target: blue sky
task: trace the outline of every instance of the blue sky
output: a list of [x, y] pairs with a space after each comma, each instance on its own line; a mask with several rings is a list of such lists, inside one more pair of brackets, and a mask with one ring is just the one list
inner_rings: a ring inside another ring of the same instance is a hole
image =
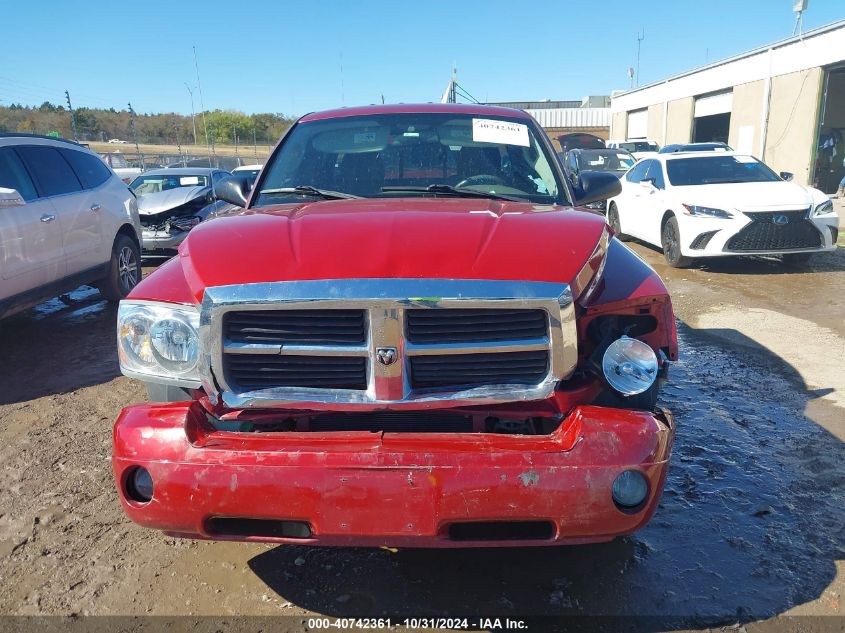
[[[185, 81], [194, 89], [195, 108], [200, 109], [192, 49], [196, 45], [205, 109], [234, 109], [246, 112], [282, 112], [293, 115], [337, 106], [387, 102], [437, 101], [449, 80], [452, 63], [457, 63], [459, 83], [480, 101], [571, 99], [628, 88], [627, 67], [636, 66], [637, 31], [644, 29], [639, 83], [643, 84], [792, 35], [792, 0], [652, 0], [648, 2], [601, 0], [514, 3], [495, 0], [351, 1], [206, 2], [143, 0], [66, 2], [57, 0], [4, 0], [3, 35], [0, 39], [0, 104], [62, 102], [67, 88], [76, 106], [125, 108], [130, 100], [137, 112], [190, 112], [190, 98]], [[845, 18], [845, 0], [809, 0], [803, 30]]]

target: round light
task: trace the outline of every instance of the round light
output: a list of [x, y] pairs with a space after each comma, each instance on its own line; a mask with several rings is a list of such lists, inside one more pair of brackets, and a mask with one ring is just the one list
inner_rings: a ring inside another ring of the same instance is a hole
[[155, 364], [155, 360], [149, 338], [149, 333], [153, 318], [151, 313], [146, 311], [138, 311], [130, 314], [119, 323], [118, 338], [121, 348], [135, 363], [145, 366], [151, 366]]
[[648, 484], [644, 475], [638, 471], [628, 470], [620, 474], [614, 481], [612, 485], [612, 497], [615, 503], [619, 506], [626, 509], [635, 508], [643, 503], [648, 493]]
[[198, 358], [198, 336], [194, 328], [180, 318], [168, 317], [156, 321], [150, 329], [150, 336], [152, 351], [156, 361], [163, 367], [173, 372], [181, 373], [189, 371], [196, 365]]
[[656, 380], [658, 372], [657, 358], [651, 347], [641, 341], [626, 336], [622, 336], [608, 347], [604, 354], [602, 361], [602, 368], [604, 376], [612, 388], [624, 396], [630, 396], [642, 393], [649, 389]]
[[135, 467], [127, 479], [127, 495], [133, 500], [140, 503], [147, 503], [152, 499], [154, 491], [153, 481], [150, 472], [142, 467]]

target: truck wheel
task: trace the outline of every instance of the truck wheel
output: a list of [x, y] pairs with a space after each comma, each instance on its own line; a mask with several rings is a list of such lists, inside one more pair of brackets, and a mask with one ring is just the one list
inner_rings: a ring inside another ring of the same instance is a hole
[[665, 259], [670, 266], [677, 268], [682, 268], [689, 267], [693, 262], [692, 258], [681, 256], [680, 235], [677, 220], [674, 216], [668, 218], [663, 227], [661, 235], [661, 243]]
[[621, 226], [616, 205], [615, 203], [611, 203], [607, 215], [608, 223], [615, 233], [615, 237], [621, 241], [628, 241], [628, 236], [621, 232]]
[[116, 237], [113, 247], [108, 275], [95, 285], [108, 301], [118, 301], [126, 297], [129, 293], [141, 279], [140, 250], [138, 244], [126, 235], [120, 234]]

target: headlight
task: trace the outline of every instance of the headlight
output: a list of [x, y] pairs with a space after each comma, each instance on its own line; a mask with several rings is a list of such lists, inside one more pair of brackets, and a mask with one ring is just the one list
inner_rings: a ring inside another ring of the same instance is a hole
[[630, 396], [639, 394], [648, 390], [656, 380], [658, 367], [657, 358], [651, 347], [638, 339], [623, 336], [610, 344], [604, 354], [602, 361], [602, 371], [607, 381], [611, 387], [623, 396]]
[[816, 206], [816, 207], [812, 214], [813, 217], [818, 216], [825, 215], [833, 212], [833, 204], [832, 200], [828, 200]]
[[121, 370], [127, 376], [190, 387], [199, 385], [200, 377], [198, 372], [199, 346], [199, 310], [185, 306], [122, 301], [118, 310], [117, 327], [118, 349]]
[[721, 209], [695, 205], [691, 205], [683, 204], [683, 206], [687, 215], [696, 216], [705, 216], [725, 219], [729, 219], [733, 217], [729, 212]]

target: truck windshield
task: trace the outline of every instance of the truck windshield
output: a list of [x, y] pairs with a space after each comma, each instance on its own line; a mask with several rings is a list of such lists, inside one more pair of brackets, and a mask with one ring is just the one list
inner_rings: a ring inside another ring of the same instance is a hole
[[363, 197], [385, 197], [439, 195], [484, 194], [545, 204], [564, 202], [566, 195], [544, 146], [524, 119], [491, 118], [453, 113], [394, 113], [337, 118], [300, 123], [292, 130], [266, 168], [253, 207], [289, 202], [308, 194], [278, 191], [305, 186]]
[[695, 185], [777, 181], [781, 179], [767, 166], [751, 156], [713, 154], [713, 156], [666, 160], [667, 175], [671, 184], [675, 186], [691, 186]]

